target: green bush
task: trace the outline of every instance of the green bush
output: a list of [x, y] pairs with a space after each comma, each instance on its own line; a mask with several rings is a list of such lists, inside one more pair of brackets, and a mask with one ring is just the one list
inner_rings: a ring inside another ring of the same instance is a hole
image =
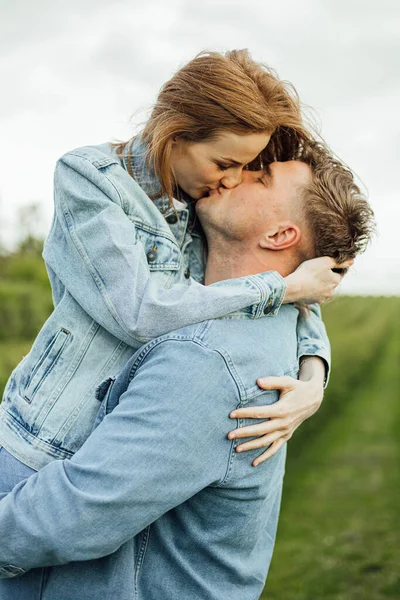
[[20, 281], [27, 284], [34, 282], [41, 285], [45, 289], [50, 291], [50, 287], [47, 273], [44, 262], [40, 255], [34, 254], [19, 254], [19, 253], [0, 258], [0, 280], [13, 281]]
[[52, 310], [52, 300], [48, 290], [40, 283], [35, 282], [25, 283], [17, 281], [4, 280], [0, 280], [0, 340], [30, 340], [35, 337]]
[[0, 341], [13, 340], [31, 340], [35, 337], [52, 310], [52, 300], [50, 287], [45, 266], [39, 253], [21, 253], [21, 252], [0, 257]]
[[34, 339], [51, 312], [53, 307], [50, 287], [45, 266], [40, 254], [39, 242], [36, 251], [31, 250], [0, 256], [0, 399], [7, 380], [12, 370], [29, 350]]
[[29, 351], [32, 343], [31, 339], [26, 341], [20, 341], [0, 342], [0, 403], [5, 386], [12, 371], [15, 367]]

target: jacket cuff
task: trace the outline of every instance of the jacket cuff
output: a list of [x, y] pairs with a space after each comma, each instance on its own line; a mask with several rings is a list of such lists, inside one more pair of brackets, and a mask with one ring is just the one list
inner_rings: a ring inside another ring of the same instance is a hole
[[253, 318], [260, 318], [266, 316], [276, 316], [282, 304], [287, 285], [283, 277], [277, 271], [269, 271], [263, 273], [249, 276], [249, 280], [257, 287], [260, 293], [260, 297], [259, 302], [252, 307]]
[[298, 352], [299, 363], [300, 367], [303, 358], [315, 356], [323, 360], [325, 368], [325, 377], [323, 386], [325, 390], [329, 382], [330, 372], [330, 350], [321, 345], [321, 340], [312, 340], [308, 339], [300, 344]]

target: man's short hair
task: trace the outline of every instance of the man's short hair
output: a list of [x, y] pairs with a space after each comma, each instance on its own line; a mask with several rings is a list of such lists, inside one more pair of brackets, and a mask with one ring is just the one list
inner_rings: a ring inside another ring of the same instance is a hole
[[310, 142], [303, 147], [300, 160], [310, 165], [312, 172], [312, 182], [303, 190], [303, 208], [306, 221], [311, 230], [314, 244], [314, 257], [330, 256], [340, 263], [357, 255], [365, 250], [375, 230], [374, 213], [366, 198], [354, 180], [354, 176], [350, 169], [334, 156], [330, 152], [322, 143]]

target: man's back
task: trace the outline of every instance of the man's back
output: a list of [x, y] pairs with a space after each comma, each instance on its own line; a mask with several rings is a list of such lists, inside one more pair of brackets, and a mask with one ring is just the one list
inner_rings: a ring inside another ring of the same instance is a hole
[[[285, 457], [285, 448], [257, 468], [252, 467], [251, 461], [259, 452], [238, 453], [226, 434], [236, 426], [228, 413], [240, 406], [272, 403], [278, 399], [277, 391], [265, 392], [256, 385], [258, 375], [296, 375], [298, 370], [296, 328], [298, 312], [292, 305], [282, 307], [278, 317], [252, 320], [245, 313], [188, 327], [153, 341], [137, 353], [105, 394], [102, 409], [108, 415], [79, 452], [62, 469], [53, 462], [39, 473], [38, 481], [44, 476], [52, 483], [51, 490], [44, 498], [40, 490], [47, 489], [45, 480], [35, 489], [27, 484], [27, 502], [42, 503], [45, 533], [35, 510], [34, 532], [29, 510], [30, 532], [49, 564], [88, 560], [51, 569], [43, 594], [44, 600], [100, 598], [152, 600], [182, 598], [215, 600], [256, 599], [262, 591], [272, 552], [279, 509]], [[29, 544], [29, 537], [19, 528], [19, 547]], [[27, 566], [42, 564], [37, 556]]]

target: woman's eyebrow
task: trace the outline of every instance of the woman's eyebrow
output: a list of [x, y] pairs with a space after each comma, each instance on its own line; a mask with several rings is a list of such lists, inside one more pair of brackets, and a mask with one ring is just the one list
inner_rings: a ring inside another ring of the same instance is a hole
[[238, 166], [240, 166], [243, 164], [235, 160], [234, 159], [221, 157], [221, 160], [228, 162], [229, 162]]

